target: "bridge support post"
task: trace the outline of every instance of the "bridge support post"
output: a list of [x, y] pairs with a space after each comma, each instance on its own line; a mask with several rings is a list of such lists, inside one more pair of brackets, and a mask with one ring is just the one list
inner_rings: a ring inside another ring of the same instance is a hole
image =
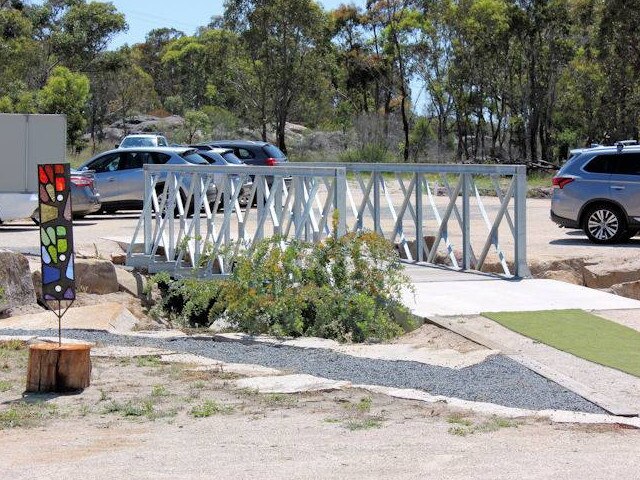
[[516, 166], [516, 187], [514, 197], [515, 233], [514, 236], [515, 276], [521, 278], [530, 277], [531, 275], [527, 261], [527, 247], [526, 243], [527, 235], [526, 207], [527, 189], [527, 179], [526, 166]]

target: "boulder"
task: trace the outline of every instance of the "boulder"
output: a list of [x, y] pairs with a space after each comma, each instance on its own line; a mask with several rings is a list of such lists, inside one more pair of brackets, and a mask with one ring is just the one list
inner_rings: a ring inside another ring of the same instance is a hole
[[132, 272], [120, 267], [115, 268], [116, 275], [120, 290], [129, 293], [134, 296], [139, 297], [143, 295], [145, 282], [142, 276], [136, 272]]
[[[76, 258], [75, 263], [76, 290], [81, 293], [99, 294], [102, 295], [120, 291], [120, 286], [115, 267], [112, 263], [106, 260], [86, 258]], [[32, 286], [34, 287], [36, 295], [40, 298], [42, 293], [41, 284], [41, 272], [39, 268], [32, 273]]]
[[113, 252], [110, 256], [111, 258], [111, 262], [115, 265], [125, 265], [127, 256], [126, 253], [118, 252], [114, 253]]
[[98, 259], [77, 259], [75, 264], [76, 280], [76, 284], [77, 290], [86, 293], [105, 294], [119, 292], [120, 288], [115, 267], [110, 261]]
[[28, 260], [24, 255], [6, 250], [0, 250], [0, 287], [3, 293], [0, 297], [0, 312], [17, 307], [32, 304], [36, 302], [36, 298]]

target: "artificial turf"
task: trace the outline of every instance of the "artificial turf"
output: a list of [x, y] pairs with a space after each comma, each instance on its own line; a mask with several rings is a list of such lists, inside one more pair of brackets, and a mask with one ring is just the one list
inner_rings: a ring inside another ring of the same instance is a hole
[[517, 312], [497, 312], [483, 313], [484, 316], [493, 320], [509, 329], [545, 344], [584, 359], [640, 377], [640, 332], [631, 328], [580, 310], [556, 310], [551, 311]]

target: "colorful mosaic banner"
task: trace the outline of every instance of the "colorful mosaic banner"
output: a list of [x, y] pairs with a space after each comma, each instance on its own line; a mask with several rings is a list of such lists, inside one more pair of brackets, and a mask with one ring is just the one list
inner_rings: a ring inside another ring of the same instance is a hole
[[42, 293], [45, 301], [58, 300], [75, 300], [74, 262], [72, 226], [72, 211], [70, 189], [70, 164], [47, 164], [38, 166], [40, 227], [42, 278]]

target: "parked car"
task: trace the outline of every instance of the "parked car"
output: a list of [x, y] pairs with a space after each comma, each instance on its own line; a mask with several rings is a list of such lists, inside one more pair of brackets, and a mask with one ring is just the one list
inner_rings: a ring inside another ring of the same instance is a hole
[[248, 165], [267, 166], [277, 166], [289, 161], [286, 156], [278, 147], [267, 142], [239, 140], [221, 140], [219, 141], [207, 141], [193, 146], [201, 150], [210, 150], [214, 148], [223, 148], [232, 149], [236, 156], [242, 161]]
[[[206, 151], [199, 151], [199, 155], [206, 159], [211, 165], [222, 166], [247, 166], [242, 161], [237, 158], [231, 149], [218, 148], [214, 148]], [[253, 184], [249, 181], [244, 183], [238, 196], [238, 202], [241, 207], [246, 207], [249, 201]], [[214, 182], [216, 186], [220, 186], [223, 179], [223, 174], [214, 174]], [[239, 179], [237, 175], [231, 175], [231, 178]]]
[[561, 227], [575, 229], [582, 229], [592, 242], [602, 244], [615, 243], [628, 240], [640, 231], [640, 147], [621, 143], [615, 146], [599, 146], [572, 152], [573, 154], [552, 180], [554, 188], [551, 207], [551, 219]]
[[[103, 211], [110, 213], [125, 209], [139, 209], [143, 208], [144, 188], [144, 176], [143, 165], [147, 164], [196, 165], [208, 165], [207, 161], [197, 153], [195, 149], [188, 148], [150, 147], [118, 149], [105, 152], [91, 159], [81, 166], [80, 170], [93, 170], [95, 174], [96, 184], [101, 197]], [[216, 191], [215, 185], [211, 185], [207, 193], [207, 197], [210, 202], [215, 201]], [[182, 187], [183, 196], [190, 187], [186, 185]], [[164, 186], [163, 182], [159, 182], [156, 188], [160, 190]]]
[[167, 147], [170, 145], [164, 136], [157, 134], [130, 134], [123, 138], [121, 142], [114, 147], [119, 148], [151, 147]]
[[[94, 172], [90, 170], [80, 171], [72, 169], [70, 173], [70, 189], [72, 209], [72, 214], [74, 219], [80, 219], [90, 214], [100, 211], [101, 207], [100, 196], [95, 187], [95, 181]], [[37, 207], [31, 216], [32, 221], [37, 225], [39, 223], [39, 210]]]
[[70, 188], [72, 204], [72, 211], [74, 218], [81, 218], [87, 215], [100, 211], [101, 205], [100, 194], [96, 191], [95, 184], [95, 172], [88, 170], [84, 171], [72, 170], [70, 177]]

